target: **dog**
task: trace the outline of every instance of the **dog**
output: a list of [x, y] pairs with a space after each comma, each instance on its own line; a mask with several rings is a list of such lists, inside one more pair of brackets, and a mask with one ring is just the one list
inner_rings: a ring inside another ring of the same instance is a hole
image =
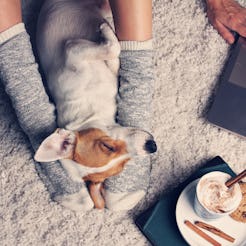
[[56, 105], [58, 129], [44, 140], [35, 154], [34, 159], [40, 162], [60, 161], [73, 180], [81, 182], [88, 181], [90, 194], [96, 208], [105, 208], [105, 203], [103, 197], [103, 183], [105, 179], [121, 172], [128, 161], [135, 155], [146, 155], [155, 152], [157, 147], [152, 135], [146, 131], [132, 127], [123, 127], [115, 122], [116, 108], [116, 100], [119, 63], [120, 46], [112, 28], [105, 19], [105, 8], [99, 7], [105, 5], [106, 1], [90, 0], [47, 0], [42, 7], [38, 20], [37, 33], [37, 48], [41, 66], [44, 73], [50, 95]]

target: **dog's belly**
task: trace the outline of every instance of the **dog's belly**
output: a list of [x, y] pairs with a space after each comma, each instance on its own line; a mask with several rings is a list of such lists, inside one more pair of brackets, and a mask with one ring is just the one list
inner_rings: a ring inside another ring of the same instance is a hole
[[49, 78], [48, 81], [52, 95], [55, 101], [58, 117], [58, 126], [71, 130], [77, 130], [86, 125], [94, 125], [99, 123], [105, 125], [112, 125], [115, 121], [116, 105], [115, 98], [117, 91], [117, 76], [109, 69], [104, 61], [94, 61], [92, 62], [84, 62], [84, 63], [80, 70], [74, 71], [63, 69], [59, 75], [55, 74], [54, 78]]
[[97, 0], [85, 0], [81, 1], [75, 0], [46, 0], [41, 12], [38, 25], [37, 43], [41, 64], [44, 71], [51, 96], [56, 104], [58, 120], [58, 126], [73, 130], [79, 130], [82, 126], [89, 125], [98, 122], [105, 125], [112, 125], [115, 121], [115, 113], [116, 109], [115, 98], [117, 91], [117, 75], [111, 71], [105, 61], [101, 60], [86, 61], [83, 56], [78, 61], [79, 64], [72, 64], [72, 67], [66, 64], [64, 50], [66, 41], [74, 39], [86, 39], [92, 41], [97, 41], [100, 43], [101, 36], [99, 28], [100, 24], [104, 21], [99, 9], [96, 4]]

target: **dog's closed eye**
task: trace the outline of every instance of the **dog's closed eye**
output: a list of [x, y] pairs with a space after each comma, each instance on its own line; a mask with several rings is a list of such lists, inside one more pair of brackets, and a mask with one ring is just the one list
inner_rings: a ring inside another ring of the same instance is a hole
[[115, 152], [116, 150], [113, 146], [105, 142], [101, 142], [100, 145], [103, 151], [104, 150], [111, 152]]

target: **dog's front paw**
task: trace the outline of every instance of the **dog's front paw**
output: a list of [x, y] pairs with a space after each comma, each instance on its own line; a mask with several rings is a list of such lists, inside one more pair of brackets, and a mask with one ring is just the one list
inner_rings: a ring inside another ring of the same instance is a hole
[[116, 36], [114, 32], [110, 26], [109, 26], [106, 22], [101, 24], [100, 29], [102, 33], [102, 35], [105, 39], [105, 46], [108, 50], [109, 54], [113, 57], [111, 58], [117, 58], [119, 56], [120, 52], [120, 45]]

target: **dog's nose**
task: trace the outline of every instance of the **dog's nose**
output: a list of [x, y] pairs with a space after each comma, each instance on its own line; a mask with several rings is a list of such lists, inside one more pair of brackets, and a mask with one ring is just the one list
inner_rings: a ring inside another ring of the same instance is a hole
[[157, 151], [157, 146], [155, 141], [153, 140], [147, 140], [145, 144], [145, 150], [150, 153], [153, 153]]

